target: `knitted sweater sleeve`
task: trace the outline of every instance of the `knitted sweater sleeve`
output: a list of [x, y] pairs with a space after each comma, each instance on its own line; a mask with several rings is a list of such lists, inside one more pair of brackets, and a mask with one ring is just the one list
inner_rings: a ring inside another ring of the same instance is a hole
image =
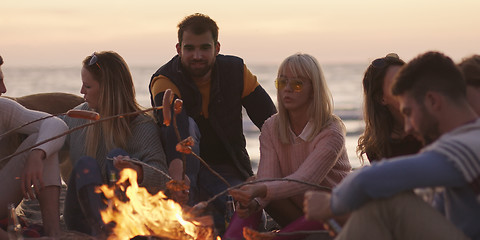
[[[267, 177], [277, 178], [281, 177], [319, 184], [328, 178], [329, 182], [336, 184], [346, 175], [349, 170], [348, 158], [345, 153], [345, 145], [344, 134], [340, 122], [333, 122], [318, 134], [310, 144], [313, 144], [313, 151], [310, 152], [298, 169], [288, 176], [280, 176], [280, 167], [288, 167], [290, 159], [278, 157], [292, 155], [288, 153], [288, 147], [277, 146], [274, 151], [268, 146], [276, 142], [271, 140], [272, 136], [271, 133], [274, 129], [268, 126], [267, 131], [263, 131], [260, 138], [261, 146], [261, 162], [258, 173], [259, 178], [269, 178]], [[301, 194], [312, 188], [307, 185], [293, 182], [276, 181], [272, 182], [266, 182], [267, 190], [266, 196], [262, 201], [262, 205], [276, 199], [282, 199]], [[345, 172], [332, 170], [338, 161], [343, 161], [338, 164], [344, 164]]]
[[[2, 128], [8, 130], [16, 128], [28, 122], [39, 119], [43, 117], [49, 116], [49, 114], [42, 112], [27, 109], [16, 102], [5, 98], [0, 98], [0, 109], [2, 109]], [[65, 123], [61, 120], [55, 117], [51, 117], [25, 126], [15, 132], [28, 135], [35, 133], [38, 133], [38, 137], [35, 143], [36, 144], [59, 135], [68, 129]], [[65, 137], [61, 137], [50, 141], [49, 141], [34, 148], [43, 150], [48, 158], [60, 149], [63, 145]]]
[[[151, 166], [167, 174], [168, 173], [166, 159], [160, 138], [159, 128], [153, 120], [143, 120], [135, 126], [132, 132], [132, 138], [129, 142], [128, 151], [134, 157]], [[165, 176], [152, 168], [143, 166], [143, 181], [139, 184], [145, 187], [151, 192], [156, 192], [165, 189], [165, 183], [170, 180]]]

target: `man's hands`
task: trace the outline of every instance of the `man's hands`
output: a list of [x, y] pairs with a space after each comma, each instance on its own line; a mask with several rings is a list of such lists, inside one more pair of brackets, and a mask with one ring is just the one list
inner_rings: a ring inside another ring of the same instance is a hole
[[331, 206], [330, 202], [331, 194], [326, 192], [316, 191], [309, 191], [305, 193], [304, 201], [304, 205], [303, 203], [304, 209], [305, 217], [310, 220], [321, 221], [325, 221], [333, 217], [333, 214], [331, 210]]
[[[168, 171], [173, 180], [183, 183], [188, 186], [190, 186], [190, 179], [186, 175], [184, 180], [182, 177], [183, 173], [183, 162], [182, 160], [177, 158], [177, 159], [172, 160], [172, 162], [170, 163]], [[183, 205], [187, 203], [189, 199], [189, 190], [183, 190], [175, 191], [171, 189], [169, 189], [170, 197], [177, 202]]]
[[46, 157], [46, 153], [42, 150], [38, 149], [33, 149], [29, 154], [26, 161], [21, 178], [22, 193], [26, 199], [36, 199], [36, 194], [38, 195], [44, 186], [43, 177], [43, 161]]

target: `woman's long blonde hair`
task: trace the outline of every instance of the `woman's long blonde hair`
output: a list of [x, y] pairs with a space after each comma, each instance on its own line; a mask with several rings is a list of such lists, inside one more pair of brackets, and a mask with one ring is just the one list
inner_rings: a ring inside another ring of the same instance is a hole
[[[93, 78], [98, 82], [100, 88], [98, 102], [98, 109], [94, 109], [103, 117], [106, 117], [124, 113], [137, 111], [141, 109], [135, 98], [135, 91], [131, 74], [128, 66], [122, 57], [115, 52], [109, 51], [94, 53], [94, 55], [86, 57], [83, 63], [83, 67], [92, 74]], [[126, 148], [127, 141], [131, 134], [130, 123], [133, 118], [117, 118], [97, 124], [88, 127], [86, 137], [86, 145], [85, 145], [87, 156], [96, 157], [98, 146], [103, 141], [108, 151], [117, 148]], [[95, 63], [90, 64], [93, 56], [97, 58]]]
[[[309, 118], [315, 123], [314, 128], [307, 140], [309, 141], [313, 139], [324, 127], [328, 125], [334, 116], [333, 113], [333, 102], [332, 97], [327, 85], [321, 68], [317, 60], [312, 55], [301, 53], [296, 53], [286, 58], [281, 64], [278, 71], [277, 77], [284, 75], [286, 71], [290, 71], [295, 77], [301, 77], [308, 78], [312, 83], [313, 94], [312, 103], [308, 106]], [[281, 100], [277, 89], [278, 114], [279, 120], [277, 121], [278, 125], [279, 135], [281, 142], [286, 144], [291, 143], [290, 134], [290, 122], [288, 112], [285, 108]]]

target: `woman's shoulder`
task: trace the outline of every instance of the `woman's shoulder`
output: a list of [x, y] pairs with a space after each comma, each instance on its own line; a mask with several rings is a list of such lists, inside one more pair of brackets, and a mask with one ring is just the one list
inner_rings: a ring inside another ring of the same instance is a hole
[[275, 125], [276, 127], [278, 119], [279, 117], [277, 112], [276, 114], [275, 114], [271, 116], [266, 120], [265, 121], [262, 127], [262, 131], [267, 130], [271, 130]]
[[334, 115], [333, 114], [330, 120], [319, 133], [316, 137], [331, 136], [335, 136], [339, 137], [344, 138], [346, 134], [346, 130], [345, 126], [343, 122], [338, 116]]
[[87, 102], [84, 102], [80, 104], [73, 108], [76, 110], [90, 110]]
[[341, 117], [335, 116], [337, 115], [332, 115], [331, 119], [326, 127], [326, 128], [343, 133], [347, 132], [346, 131], [346, 128], [343, 122], [340, 118]]
[[3, 97], [0, 97], [0, 106], [2, 110], [2, 112], [9, 109], [19, 108], [23, 107], [20, 104], [13, 100], [9, 98], [5, 97], [1, 96]]
[[132, 124], [134, 127], [151, 128], [157, 128], [158, 126], [154, 118], [151, 116], [147, 114], [140, 114], [136, 116], [132, 122]]

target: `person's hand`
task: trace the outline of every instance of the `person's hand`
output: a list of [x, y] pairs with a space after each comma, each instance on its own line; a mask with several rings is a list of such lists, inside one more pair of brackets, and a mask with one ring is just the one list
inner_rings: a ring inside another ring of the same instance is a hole
[[43, 177], [43, 161], [46, 157], [46, 153], [42, 150], [38, 149], [33, 149], [29, 154], [25, 163], [21, 178], [22, 182], [21, 184], [22, 188], [22, 192], [25, 198], [30, 199], [36, 199], [36, 194], [38, 195], [44, 186]]
[[248, 206], [253, 199], [259, 197], [265, 197], [266, 195], [267, 189], [265, 184], [260, 184], [256, 183], [258, 184], [245, 185], [239, 188], [230, 190], [229, 192], [232, 197], [242, 205], [244, 206]]
[[244, 205], [238, 202], [237, 201], [236, 207], [236, 211], [237, 215], [241, 218], [246, 218], [252, 214], [260, 210], [261, 208], [259, 207], [261, 207], [257, 201], [253, 200], [249, 202], [248, 205]]
[[311, 220], [320, 221], [324, 221], [333, 217], [333, 213], [332, 213], [330, 204], [331, 194], [326, 192], [316, 191], [307, 191], [304, 196], [304, 211], [306, 219]]
[[129, 168], [135, 170], [137, 173], [137, 182], [141, 183], [143, 180], [143, 170], [142, 166], [134, 163], [128, 160], [131, 160], [129, 156], [125, 156], [119, 155], [115, 157], [113, 157], [113, 163], [115, 167], [116, 168], [120, 171], [124, 169], [125, 168]]
[[[182, 160], [177, 158], [177, 159], [172, 160], [172, 162], [170, 163], [168, 171], [170, 176], [171, 176], [174, 181], [185, 184], [186, 186], [190, 186], [190, 179], [185, 174], [183, 177], [183, 162]], [[183, 205], [187, 203], [189, 198], [189, 190], [181, 190], [169, 189], [168, 188], [170, 197], [175, 201]]]
[[188, 176], [185, 175], [185, 179], [183, 180], [172, 180], [178, 183], [175, 184], [179, 184], [183, 185], [189, 189], [184, 189], [183, 187], [178, 189], [168, 189], [169, 195], [171, 199], [182, 205], [184, 205], [188, 203], [189, 197], [189, 193], [190, 181], [188, 177]]

